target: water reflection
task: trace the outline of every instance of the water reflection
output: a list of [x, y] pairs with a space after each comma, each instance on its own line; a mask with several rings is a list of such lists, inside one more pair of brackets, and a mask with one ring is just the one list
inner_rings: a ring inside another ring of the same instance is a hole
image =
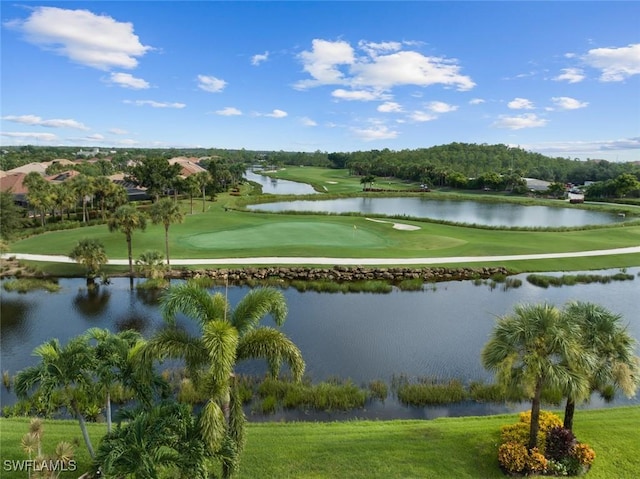
[[460, 223], [510, 227], [570, 227], [597, 224], [607, 224], [626, 221], [624, 217], [620, 217], [615, 214], [569, 207], [525, 206], [511, 203], [493, 203], [470, 201], [437, 200], [420, 197], [375, 198], [366, 197], [317, 200], [301, 200], [250, 205], [248, 208], [254, 211], [280, 212], [285, 211], [296, 211], [330, 213], [338, 213], [359, 212], [363, 214], [374, 214], [394, 216], [399, 215]]
[[107, 286], [94, 285], [93, 287], [85, 288], [80, 288], [73, 301], [74, 307], [78, 309], [84, 316], [92, 318], [101, 316], [104, 312], [109, 302], [111, 295], [111, 293]]
[[267, 194], [278, 194], [282, 195], [293, 194], [301, 195], [308, 194], [313, 194], [317, 193], [311, 185], [303, 183], [279, 179], [257, 174], [250, 171], [246, 171], [244, 176], [245, 178], [262, 186], [262, 193]]

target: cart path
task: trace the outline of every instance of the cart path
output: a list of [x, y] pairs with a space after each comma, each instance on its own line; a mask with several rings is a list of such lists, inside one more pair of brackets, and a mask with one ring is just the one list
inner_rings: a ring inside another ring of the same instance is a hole
[[[640, 246], [633, 247], [560, 253], [549, 253], [518, 255], [484, 256], [450, 257], [396, 258], [347, 258], [325, 257], [261, 257], [239, 258], [194, 259], [171, 259], [171, 265], [175, 266], [182, 265], [328, 265], [416, 265], [489, 262], [565, 258], [601, 256], [640, 253]], [[4, 253], [1, 258], [13, 258], [34, 261], [66, 263], [76, 263], [67, 256], [14, 253]], [[128, 265], [128, 259], [112, 259], [108, 261], [108, 265]]]

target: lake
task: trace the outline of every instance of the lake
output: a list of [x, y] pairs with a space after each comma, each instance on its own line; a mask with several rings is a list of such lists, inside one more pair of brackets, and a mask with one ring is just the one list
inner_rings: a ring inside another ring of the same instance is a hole
[[[525, 274], [514, 277], [523, 280], [522, 287], [503, 291], [500, 285], [493, 289], [487, 284], [475, 285], [473, 281], [453, 281], [427, 285], [421, 292], [404, 292], [396, 290], [389, 294], [299, 292], [291, 288], [283, 291], [289, 306], [289, 314], [283, 330], [299, 347], [307, 364], [307, 372], [315, 382], [333, 377], [350, 378], [360, 386], [378, 378], [390, 384], [393, 374], [405, 374], [412, 378], [428, 376], [441, 379], [456, 378], [465, 382], [492, 379], [480, 364], [480, 352], [491, 332], [497, 317], [511, 312], [516, 304], [547, 302], [560, 306], [571, 300], [596, 302], [616, 313], [622, 314], [631, 334], [640, 340], [640, 315], [638, 300], [640, 268], [627, 268], [636, 278], [630, 281], [558, 287], [545, 289], [528, 284]], [[140, 291], [130, 291], [128, 278], [114, 278], [111, 285], [101, 286], [97, 294], [87, 294], [83, 279], [60, 279], [62, 290], [57, 293], [38, 292], [22, 294], [3, 291], [0, 305], [1, 337], [1, 368], [12, 374], [33, 363], [32, 349], [53, 337], [58, 337], [63, 342], [93, 326], [114, 330], [136, 328], [146, 336], [152, 335], [163, 323], [157, 304], [157, 296]], [[469, 403], [443, 407], [408, 408], [389, 398], [385, 403], [374, 403], [364, 411], [356, 412], [357, 417], [380, 418], [427, 418], [443, 416], [492, 414], [527, 407], [522, 405], [498, 405]], [[242, 365], [241, 372], [261, 375], [265, 369], [261, 361]], [[231, 304], [235, 304], [247, 291], [247, 287], [229, 287], [228, 294]], [[310, 419], [309, 415], [302, 412], [292, 412], [267, 418]], [[2, 404], [12, 404], [15, 398], [3, 389]], [[314, 414], [313, 419], [341, 418], [341, 414]], [[614, 404], [640, 404], [640, 397], [631, 400], [617, 399]], [[618, 270], [590, 271], [594, 274], [615, 274]], [[593, 399], [591, 407], [603, 407], [602, 401]], [[181, 317], [180, 322], [191, 327], [190, 322]]]
[[265, 194], [275, 194], [286, 195], [291, 194], [298, 195], [313, 194], [317, 193], [312, 186], [306, 183], [295, 182], [293, 181], [273, 178], [255, 173], [249, 170], [247, 170], [243, 176], [248, 180], [260, 184], [262, 187], [262, 192]]
[[612, 213], [582, 209], [569, 206], [564, 207], [530, 206], [508, 203], [479, 202], [466, 200], [436, 200], [425, 197], [404, 197], [380, 198], [357, 197], [325, 200], [299, 200], [257, 204], [247, 206], [251, 211], [280, 212], [287, 211], [337, 214], [355, 212], [363, 214], [394, 216], [398, 215], [460, 223], [473, 224], [498, 227], [574, 227], [599, 224], [608, 224], [624, 222], [625, 218]]

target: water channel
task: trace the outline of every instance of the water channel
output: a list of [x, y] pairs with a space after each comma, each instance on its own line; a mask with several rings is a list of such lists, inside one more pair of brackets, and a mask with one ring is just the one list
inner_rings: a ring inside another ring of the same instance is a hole
[[[350, 378], [360, 386], [378, 378], [390, 384], [393, 374], [405, 374], [414, 379], [418, 377], [453, 378], [468, 382], [476, 380], [491, 381], [491, 376], [480, 365], [480, 352], [487, 340], [497, 317], [511, 312], [515, 304], [547, 302], [561, 306], [571, 300], [596, 302], [623, 316], [631, 334], [640, 340], [640, 313], [637, 300], [640, 268], [628, 268], [636, 278], [629, 281], [560, 287], [545, 289], [526, 283], [526, 275], [515, 276], [524, 282], [520, 288], [506, 290], [468, 281], [454, 281], [428, 285], [420, 292], [393, 291], [389, 294], [355, 293], [337, 294], [283, 290], [289, 307], [289, 314], [283, 330], [300, 348], [307, 364], [307, 373], [315, 382], [333, 377]], [[130, 291], [127, 278], [115, 278], [110, 286], [101, 286], [96, 294], [87, 293], [82, 279], [60, 279], [62, 290], [56, 293], [33, 292], [25, 294], [2, 292], [1, 311], [1, 368], [12, 374], [34, 363], [33, 348], [53, 337], [59, 338], [62, 343], [92, 327], [107, 328], [114, 331], [130, 328], [139, 330], [148, 337], [164, 325], [155, 296], [141, 291]], [[375, 403], [355, 413], [359, 417], [384, 418], [427, 418], [450, 415], [478, 415], [509, 411], [523, 406], [467, 403], [444, 407], [408, 408], [391, 399], [383, 403]], [[264, 365], [260, 362], [243, 364], [239, 371], [251, 374], [264, 374]], [[245, 287], [230, 287], [227, 294], [232, 305], [248, 291]], [[617, 399], [614, 404], [640, 404], [640, 396], [630, 399]], [[2, 390], [2, 404], [11, 404], [15, 399], [12, 394]], [[309, 418], [305, 413], [293, 412], [287, 415], [288, 420]], [[604, 404], [595, 398], [589, 407], [600, 407]], [[194, 327], [185, 317], [180, 322], [188, 328]], [[613, 274], [619, 270], [608, 270], [591, 273]], [[340, 417], [335, 415], [321, 415], [320, 419]]]

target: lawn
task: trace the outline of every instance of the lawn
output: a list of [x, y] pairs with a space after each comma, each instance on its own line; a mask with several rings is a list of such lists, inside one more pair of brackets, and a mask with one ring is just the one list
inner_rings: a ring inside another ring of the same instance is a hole
[[[356, 421], [321, 423], [248, 423], [247, 444], [243, 457], [240, 478], [306, 478], [438, 478], [480, 478], [487, 479], [504, 477], [499, 469], [496, 456], [500, 425], [517, 422], [517, 414], [481, 417], [441, 418], [433, 420], [389, 421]], [[637, 459], [640, 452], [640, 406], [593, 410], [581, 410], [577, 411], [574, 431], [578, 439], [591, 445], [596, 452], [596, 460], [587, 477], [594, 479], [634, 479], [640, 476], [640, 463]], [[4, 460], [21, 459], [26, 457], [18, 443], [28, 427], [28, 420], [23, 418], [13, 419], [1, 418], [0, 452]], [[88, 460], [77, 423], [72, 421], [46, 421], [44, 430], [45, 450], [49, 450], [57, 440], [79, 441], [79, 471], [86, 467]], [[105, 429], [104, 424], [89, 424], [95, 446]], [[21, 478], [25, 475], [3, 471], [3, 479]], [[78, 477], [70, 474], [62, 477]]]
[[[443, 258], [461, 256], [483, 256], [517, 254], [554, 253], [636, 246], [640, 244], [640, 224], [581, 230], [553, 231], [528, 231], [487, 229], [437, 223], [412, 219], [394, 220], [390, 222], [373, 222], [362, 216], [311, 214], [274, 214], [244, 211], [240, 205], [253, 200], [245, 186], [242, 197], [219, 194], [215, 202], [207, 201], [205, 213], [198, 204], [193, 214], [187, 214], [184, 222], [170, 226], [170, 258], [218, 258], [283, 256], [370, 258]], [[11, 243], [11, 252], [67, 255], [79, 239], [90, 237], [100, 240], [104, 244], [109, 259], [126, 258], [126, 242], [122, 233], [109, 231], [105, 225], [100, 225], [46, 233]], [[640, 253], [616, 256], [555, 260], [518, 261], [507, 265], [521, 271], [580, 270], [640, 265]], [[316, 168], [292, 168], [278, 173], [304, 171], [306, 181], [323, 181], [332, 186], [342, 185], [353, 193], [356, 186], [361, 189], [356, 178], [345, 176], [347, 171]], [[149, 224], [145, 231], [136, 231], [133, 236], [134, 257], [149, 249], [164, 251], [164, 231], [162, 226]], [[414, 226], [416, 230], [401, 230], [393, 228], [393, 222]], [[181, 204], [186, 214], [189, 210], [188, 200]]]

